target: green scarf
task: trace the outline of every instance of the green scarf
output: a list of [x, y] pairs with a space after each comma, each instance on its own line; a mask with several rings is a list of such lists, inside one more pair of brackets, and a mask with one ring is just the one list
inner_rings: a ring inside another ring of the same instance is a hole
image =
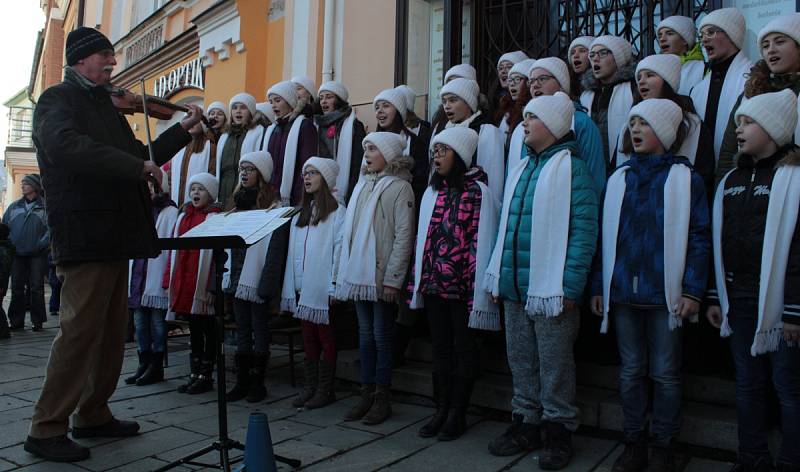
[[680, 56], [681, 65], [682, 65], [689, 61], [698, 60], [704, 62], [705, 59], [702, 53], [701, 45], [698, 41], [691, 49], [687, 50], [687, 52]]

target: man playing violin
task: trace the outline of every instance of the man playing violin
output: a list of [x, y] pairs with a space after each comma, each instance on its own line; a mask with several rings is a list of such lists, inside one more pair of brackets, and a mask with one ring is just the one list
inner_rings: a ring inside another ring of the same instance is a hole
[[36, 107], [33, 120], [33, 136], [44, 187], [47, 191], [48, 226], [51, 234], [52, 256], [63, 283], [60, 316], [60, 330], [53, 343], [43, 387], [33, 415], [25, 450], [45, 459], [56, 461], [79, 461], [89, 457], [89, 449], [68, 439], [69, 416], [75, 412], [72, 422], [72, 438], [125, 437], [137, 434], [140, 426], [132, 421], [117, 420], [111, 413], [108, 402], [116, 387], [122, 366], [127, 320], [128, 260], [155, 257], [159, 252], [146, 179], [161, 181], [160, 167], [190, 141], [189, 129], [200, 120], [203, 111], [192, 105], [183, 121], [166, 130], [151, 144], [153, 161], [149, 160], [148, 147], [136, 139], [127, 122], [113, 105], [109, 95], [109, 82], [116, 63], [112, 43], [96, 29], [81, 27], [69, 33], [66, 43], [66, 66], [63, 82], [43, 91]]

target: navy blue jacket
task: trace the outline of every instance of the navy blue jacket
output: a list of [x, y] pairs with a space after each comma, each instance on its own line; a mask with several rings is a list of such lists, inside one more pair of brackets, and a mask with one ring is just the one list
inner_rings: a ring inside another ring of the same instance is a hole
[[[671, 167], [676, 162], [692, 167], [687, 159], [670, 154], [641, 156], [634, 153], [624, 165], [630, 167], [626, 174], [626, 188], [621, 210], [617, 240], [616, 261], [611, 282], [610, 303], [656, 306], [665, 306], [664, 279], [664, 186]], [[691, 183], [691, 203], [688, 244], [682, 290], [683, 296], [700, 301], [704, 296], [707, 283], [711, 250], [711, 230], [708, 205], [703, 178], [692, 168]], [[592, 295], [602, 295], [602, 247], [595, 257], [591, 286]]]

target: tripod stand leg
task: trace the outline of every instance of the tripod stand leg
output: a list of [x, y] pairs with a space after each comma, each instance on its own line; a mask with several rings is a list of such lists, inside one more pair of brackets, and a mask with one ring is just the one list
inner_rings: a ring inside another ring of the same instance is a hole
[[158, 469], [153, 472], [164, 472], [190, 462], [197, 458], [209, 453], [218, 448], [216, 443], [205, 447], [186, 456], [181, 458]]

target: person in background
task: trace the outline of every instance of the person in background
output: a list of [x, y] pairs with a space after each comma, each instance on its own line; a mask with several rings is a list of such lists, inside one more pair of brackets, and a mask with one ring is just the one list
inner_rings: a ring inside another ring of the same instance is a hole
[[595, 37], [591, 36], [578, 36], [570, 44], [565, 62], [568, 64], [569, 68], [571, 96], [578, 97], [582, 94], [582, 83], [583, 75], [587, 73], [591, 73], [591, 62], [589, 58], [589, 51], [592, 43]]
[[252, 95], [243, 92], [235, 95], [229, 100], [230, 120], [224, 132], [220, 137], [216, 147], [216, 177], [219, 183], [219, 190], [217, 198], [223, 207], [228, 206], [238, 179], [238, 165], [241, 155], [261, 149], [264, 128], [258, 124], [255, 118], [256, 112], [256, 100]]
[[696, 37], [697, 33], [693, 19], [685, 16], [671, 16], [663, 19], [657, 26], [656, 31], [661, 54], [671, 54], [680, 57], [680, 87], [675, 91], [680, 95], [689, 96], [694, 86], [702, 80], [705, 67], [701, 46]]
[[214, 144], [218, 143], [223, 133], [228, 120], [228, 109], [222, 101], [215, 101], [210, 104], [206, 112], [206, 116], [209, 122], [208, 130], [213, 138]]

